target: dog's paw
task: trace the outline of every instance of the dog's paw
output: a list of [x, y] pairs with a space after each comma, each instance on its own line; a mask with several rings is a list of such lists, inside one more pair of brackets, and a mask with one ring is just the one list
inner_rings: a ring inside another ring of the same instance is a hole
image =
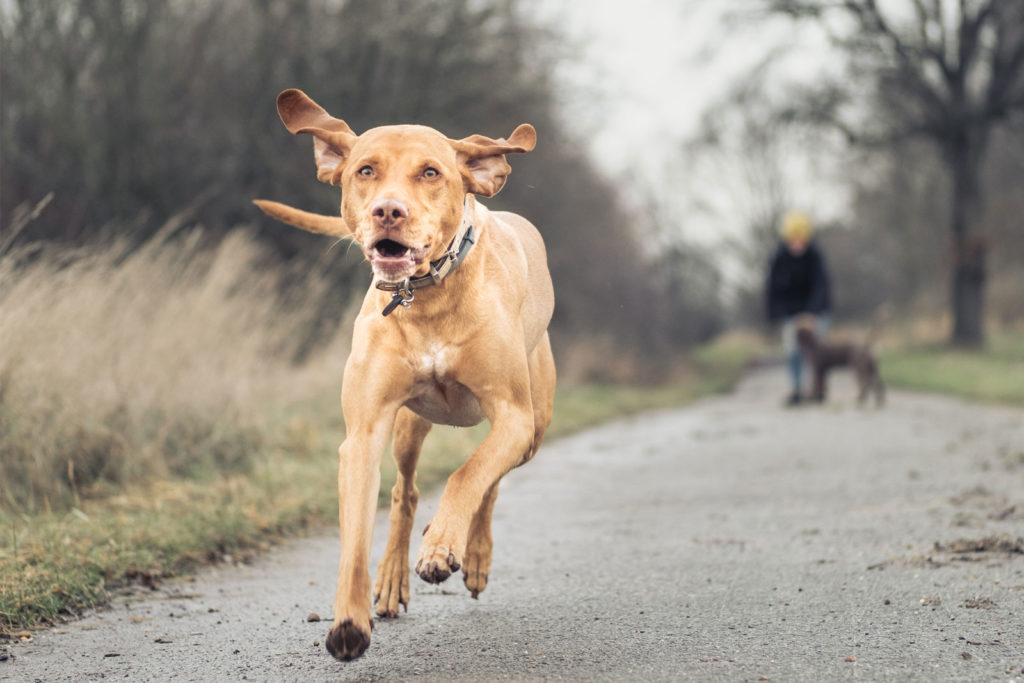
[[421, 551], [416, 566], [416, 572], [421, 578], [429, 583], [440, 584], [461, 568], [461, 563], [453, 551], [446, 547], [435, 547], [429, 548], [425, 546]]
[[472, 598], [477, 599], [479, 595], [486, 587], [488, 579], [488, 574], [479, 567], [472, 567], [468, 564], [463, 570], [463, 578], [465, 586], [470, 592]]
[[479, 543], [475, 544], [471, 543], [467, 550], [462, 569], [464, 583], [474, 599], [478, 598], [479, 594], [486, 588], [492, 555], [490, 544]]
[[410, 598], [409, 569], [407, 555], [400, 558], [392, 558], [386, 557], [379, 565], [374, 586], [373, 599], [376, 606], [375, 611], [378, 616], [389, 618], [394, 618], [398, 616], [399, 604], [407, 611]]
[[349, 661], [362, 655], [370, 644], [370, 633], [373, 629], [373, 620], [369, 620], [369, 629], [359, 628], [351, 618], [347, 618], [330, 630], [326, 639], [326, 648], [331, 655], [342, 661]]

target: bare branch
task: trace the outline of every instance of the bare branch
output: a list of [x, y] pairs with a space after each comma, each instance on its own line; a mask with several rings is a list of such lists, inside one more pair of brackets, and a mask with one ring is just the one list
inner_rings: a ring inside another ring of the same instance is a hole
[[904, 86], [911, 89], [915, 95], [920, 98], [927, 107], [942, 110], [946, 109], [946, 103], [942, 95], [933, 88], [927, 78], [922, 60], [905, 42], [887, 21], [874, 0], [844, 0], [842, 6], [846, 11], [861, 27], [859, 39], [870, 45], [875, 44], [884, 54], [887, 47], [894, 59], [892, 66], [899, 74]]
[[[918, 23], [918, 37], [922, 54], [930, 58], [939, 68], [946, 82], [951, 78], [951, 70], [947, 58], [948, 51], [947, 34], [942, 17], [941, 0], [931, 0], [929, 5], [925, 5], [925, 0], [913, 0]], [[937, 26], [939, 35], [936, 43], [929, 34], [929, 26]]]
[[997, 12], [995, 18], [997, 41], [992, 53], [991, 80], [986, 99], [986, 108], [988, 115], [997, 118], [1002, 118], [1024, 105], [1024, 10], [1019, 5], [1012, 8], [1008, 5], [1002, 5], [1006, 12]]

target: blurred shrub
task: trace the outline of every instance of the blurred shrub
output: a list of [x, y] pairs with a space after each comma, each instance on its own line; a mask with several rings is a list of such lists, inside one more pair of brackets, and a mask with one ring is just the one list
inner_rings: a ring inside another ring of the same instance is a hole
[[[336, 328], [332, 340], [298, 367], [290, 362], [307, 330], [320, 316], [315, 304], [327, 282], [317, 271], [266, 267], [268, 251], [244, 231], [234, 231], [212, 245], [200, 229], [187, 230], [174, 236], [178, 226], [173, 222], [137, 248], [126, 240], [76, 249], [32, 244], [0, 254], [0, 506], [31, 510], [68, 504], [78, 496], [104, 492], [105, 487], [159, 477], [208, 477], [218, 472], [245, 471], [268, 441], [268, 425], [287, 403], [336, 391], [347, 350], [347, 331]], [[294, 305], [299, 295], [306, 298], [306, 305]]]

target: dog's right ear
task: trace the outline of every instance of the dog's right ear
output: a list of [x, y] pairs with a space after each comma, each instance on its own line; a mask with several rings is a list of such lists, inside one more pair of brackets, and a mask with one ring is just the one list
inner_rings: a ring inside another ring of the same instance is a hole
[[314, 150], [318, 180], [335, 185], [341, 185], [341, 174], [348, 156], [358, 137], [344, 121], [332, 117], [320, 106], [299, 89], [287, 89], [277, 96], [277, 109], [282, 122], [292, 134], [308, 134], [314, 137]]

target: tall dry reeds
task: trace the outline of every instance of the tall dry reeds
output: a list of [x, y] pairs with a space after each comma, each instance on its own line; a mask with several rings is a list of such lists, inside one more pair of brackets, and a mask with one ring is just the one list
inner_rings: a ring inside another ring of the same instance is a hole
[[324, 295], [327, 279], [308, 267], [286, 269], [241, 228], [216, 241], [197, 228], [183, 230], [172, 220], [152, 239], [138, 247], [127, 240], [72, 250], [36, 244], [0, 251], [0, 508], [30, 511], [66, 507], [82, 496], [153, 478], [208, 475], [222, 470], [243, 471], [274, 436], [267, 429], [289, 404], [338, 389], [347, 350], [348, 330], [340, 330], [299, 366], [293, 364], [318, 317], [315, 303]]

